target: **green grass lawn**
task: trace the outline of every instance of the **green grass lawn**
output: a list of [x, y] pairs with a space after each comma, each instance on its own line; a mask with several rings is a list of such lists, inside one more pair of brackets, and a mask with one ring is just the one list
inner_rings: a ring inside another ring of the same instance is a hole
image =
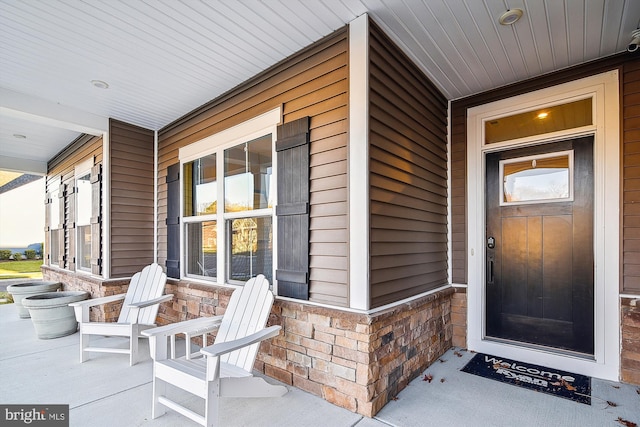
[[[5, 279], [21, 279], [25, 278], [30, 279], [41, 279], [42, 275], [40, 267], [44, 261], [41, 260], [25, 260], [21, 261], [0, 261], [0, 280]], [[13, 301], [12, 296], [7, 292], [0, 292], [0, 304], [12, 303]]]
[[35, 278], [42, 278], [42, 274], [40, 268], [42, 264], [43, 260], [25, 260], [21, 261], [0, 261], [0, 280], [5, 279]]

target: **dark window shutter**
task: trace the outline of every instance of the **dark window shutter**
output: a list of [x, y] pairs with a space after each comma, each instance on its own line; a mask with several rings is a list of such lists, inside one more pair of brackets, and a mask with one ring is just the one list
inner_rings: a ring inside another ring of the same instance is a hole
[[58, 197], [59, 199], [59, 222], [57, 226], [58, 229], [63, 229], [65, 225], [65, 201], [66, 189], [66, 185], [61, 183], [59, 187]]
[[68, 256], [66, 266], [68, 270], [75, 271], [76, 246], [76, 231], [75, 227], [76, 205], [76, 191], [75, 183], [72, 182], [67, 185], [67, 195], [66, 193], [67, 209], [66, 228], [67, 238]]
[[44, 229], [45, 233], [50, 231], [50, 210], [51, 198], [50, 193], [47, 192], [46, 194], [44, 203], [45, 207], [45, 225]]
[[277, 191], [278, 203], [276, 209], [278, 232], [278, 246], [276, 278], [278, 282], [278, 295], [305, 300], [309, 299], [309, 147], [310, 140], [309, 133], [309, 117], [305, 117], [292, 122], [286, 123], [278, 127], [277, 132], [276, 151], [277, 155]]
[[92, 187], [92, 213], [90, 221], [91, 231], [91, 272], [96, 275], [100, 275], [102, 271], [101, 245], [102, 241], [101, 225], [102, 213], [102, 200], [101, 196], [102, 182], [101, 164], [96, 164], [91, 170], [90, 182]]
[[50, 193], [47, 192], [44, 204], [45, 204], [45, 227], [44, 227], [46, 242], [43, 248], [43, 254], [46, 253], [46, 265], [50, 265], [50, 250], [48, 245], [50, 244], [51, 240], [50, 216], [50, 212], [51, 198]]
[[166, 220], [167, 232], [167, 257], [166, 261], [167, 277], [180, 279], [180, 183], [180, 164], [178, 163], [168, 167], [166, 180], [167, 186], [167, 216]]

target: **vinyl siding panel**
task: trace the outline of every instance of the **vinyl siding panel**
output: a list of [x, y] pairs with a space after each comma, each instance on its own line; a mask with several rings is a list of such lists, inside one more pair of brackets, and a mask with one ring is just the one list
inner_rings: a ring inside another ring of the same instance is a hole
[[467, 220], [466, 207], [466, 180], [467, 172], [466, 145], [458, 141], [466, 141], [466, 111], [459, 111], [452, 108], [451, 117], [451, 142], [450, 146], [451, 164], [451, 217], [452, 239], [451, 245], [452, 251], [452, 283], [467, 283], [467, 250], [466, 227]]
[[91, 157], [94, 157], [94, 165], [102, 162], [103, 153], [102, 138], [97, 136], [83, 135], [74, 141], [62, 151], [48, 162], [48, 177], [56, 175], [61, 176], [67, 175], [72, 176], [76, 165]]
[[622, 108], [622, 136], [623, 174], [622, 213], [623, 241], [622, 292], [636, 294], [640, 293], [640, 210], [638, 206], [640, 202], [640, 60], [625, 63], [622, 69], [622, 92], [621, 96]]
[[110, 178], [111, 240], [110, 248], [111, 254], [111, 278], [131, 276], [153, 261], [154, 226], [153, 205], [154, 199], [153, 132], [115, 120], [110, 120]]
[[[467, 109], [477, 106], [601, 73], [615, 69], [619, 70], [621, 86], [621, 109], [623, 116], [628, 115], [632, 116], [640, 114], [640, 93], [629, 89], [636, 85], [624, 86], [627, 79], [633, 81], [636, 77], [639, 60], [624, 53], [557, 72], [455, 101], [451, 105], [451, 126], [452, 130], [450, 143], [452, 164], [452, 234], [456, 237], [452, 241], [452, 264], [453, 274], [452, 279], [454, 283], [467, 283], [467, 274], [466, 243], [467, 239], [466, 196], [467, 177], [466, 172], [466, 153], [467, 149], [466, 122]], [[624, 202], [622, 218], [623, 260], [621, 289], [631, 292], [640, 289], [635, 276], [626, 275], [625, 271], [626, 265], [640, 264], [640, 251], [627, 251], [632, 240], [628, 238], [629, 227], [628, 221], [637, 214], [633, 212], [636, 206], [632, 203]], [[622, 120], [621, 134], [624, 141], [622, 149], [623, 172], [622, 183], [623, 199], [630, 201], [629, 195], [625, 195], [630, 184], [632, 185], [636, 166], [627, 160], [627, 143], [635, 143], [634, 132], [626, 133], [627, 127], [633, 125]]]
[[370, 26], [370, 132], [369, 165], [370, 230], [370, 275], [371, 309], [434, 289], [447, 283], [447, 177], [446, 100], [428, 80], [374, 24]]
[[166, 167], [179, 161], [178, 152], [180, 148], [250, 119], [266, 111], [282, 106], [283, 115], [282, 122], [287, 123], [306, 116], [310, 116], [310, 281], [309, 300], [348, 307], [347, 259], [347, 186], [348, 72], [347, 31], [346, 27], [269, 69], [224, 95], [197, 109], [159, 132], [158, 222], [159, 226], [158, 243], [159, 264], [164, 265], [166, 259], [167, 235], [165, 223], [167, 204]]

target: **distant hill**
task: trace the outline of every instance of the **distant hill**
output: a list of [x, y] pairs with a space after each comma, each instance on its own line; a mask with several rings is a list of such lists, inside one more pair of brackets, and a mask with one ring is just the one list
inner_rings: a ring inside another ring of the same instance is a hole
[[35, 250], [37, 255], [42, 256], [43, 244], [41, 243], [34, 243], [32, 244], [31, 244], [26, 247], [0, 247], [0, 250], [10, 250], [12, 254], [13, 253], [19, 252], [24, 254], [25, 250], [26, 250], [30, 249]]

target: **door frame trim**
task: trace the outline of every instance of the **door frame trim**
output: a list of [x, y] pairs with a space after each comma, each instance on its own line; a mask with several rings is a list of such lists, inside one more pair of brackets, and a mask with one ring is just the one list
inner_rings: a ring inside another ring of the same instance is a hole
[[[619, 380], [620, 356], [619, 268], [620, 248], [620, 202], [619, 93], [618, 70], [608, 72], [471, 108], [467, 112], [467, 153], [468, 283], [467, 344], [469, 349], [615, 381]], [[594, 134], [594, 311], [595, 359], [587, 359], [560, 353], [487, 340], [485, 338], [485, 249], [485, 153], [566, 139]], [[592, 96], [594, 125], [493, 144], [484, 144], [484, 122], [495, 118]]]

